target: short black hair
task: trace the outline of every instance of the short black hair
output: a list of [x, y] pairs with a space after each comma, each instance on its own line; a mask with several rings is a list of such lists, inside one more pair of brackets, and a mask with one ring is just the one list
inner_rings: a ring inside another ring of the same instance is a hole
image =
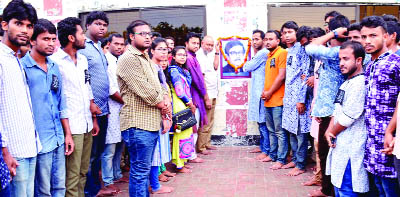
[[160, 37], [157, 38], [152, 42], [151, 49], [155, 50], [155, 49], [158, 45], [159, 43], [164, 42], [166, 44], [167, 44], [165, 39]]
[[[330, 20], [329, 23], [328, 28], [329, 26], [329, 30], [333, 31], [334, 30], [341, 27], [348, 28], [350, 26], [350, 22], [348, 18], [346, 16], [342, 15], [338, 15]], [[348, 39], [346, 38], [336, 38], [337, 41], [342, 42], [344, 42]], [[347, 35], [347, 34], [348, 33], [344, 34]]]
[[277, 39], [281, 40], [281, 36], [280, 32], [279, 32], [276, 30], [269, 30], [265, 33], [267, 34], [268, 33], [272, 33], [276, 35]]
[[151, 38], [156, 37], [162, 37], [162, 35], [158, 32], [152, 32], [151, 37]]
[[229, 56], [229, 52], [232, 47], [237, 46], [241, 46], [244, 52], [245, 52], [245, 48], [243, 44], [240, 41], [236, 40], [232, 40], [234, 41], [229, 41], [226, 45], [224, 50], [225, 54]]
[[73, 17], [68, 17], [58, 22], [57, 27], [58, 41], [59, 39], [60, 44], [62, 47], [66, 47], [70, 41], [69, 42], [68, 36], [71, 35], [76, 36], [77, 29], [77, 25], [81, 26], [81, 21], [79, 18]]
[[167, 39], [165, 40], [169, 39], [174, 41], [175, 43], [175, 39], [173, 37], [169, 36], [168, 36], [164, 38]]
[[110, 41], [108, 37], [106, 38], [104, 38], [100, 39], [101, 47], [101, 48], [105, 49], [104, 48]]
[[353, 49], [353, 54], [355, 58], [356, 59], [360, 57], [362, 58], [362, 61], [364, 61], [365, 55], [365, 51], [361, 43], [356, 41], [347, 41], [343, 43], [340, 48], [341, 50], [349, 47]]
[[347, 30], [348, 32], [351, 31], [361, 31], [361, 27], [360, 23], [354, 23], [350, 25]]
[[263, 40], [265, 37], [265, 33], [261, 30], [257, 29], [255, 30], [254, 30], [252, 34], [260, 33], [260, 36]]
[[188, 42], [191, 38], [195, 37], [193, 38], [199, 38], [200, 42], [201, 40], [201, 35], [198, 33], [193, 32], [189, 32], [186, 34], [185, 41], [186, 42]]
[[127, 36], [129, 44], [131, 43], [130, 34], [134, 34], [135, 33], [134, 28], [140, 26], [146, 25], [150, 27], [150, 24], [143, 20], [134, 20], [136, 21], [132, 21], [128, 26], [126, 30], [127, 30]]
[[320, 37], [326, 34], [326, 33], [322, 28], [318, 27], [314, 27], [313, 29], [312, 27], [310, 38], [311, 39]]
[[343, 15], [339, 12], [337, 11], [331, 11], [327, 13], [326, 13], [324, 17], [324, 21], [325, 20], [329, 17], [335, 17], [339, 15]]
[[111, 43], [113, 38], [113, 37], [120, 38], [124, 38], [121, 34], [117, 33], [114, 33], [110, 35], [109, 34], [108, 41], [109, 42]]
[[329, 30], [333, 31], [334, 30], [341, 27], [348, 28], [350, 26], [350, 22], [348, 18], [346, 16], [342, 15], [339, 15], [335, 17], [330, 20], [329, 25]]
[[383, 27], [381, 28], [385, 31], [383, 32], [387, 32], [387, 25], [383, 18], [380, 16], [374, 16], [376, 15], [372, 16], [364, 17], [360, 23], [361, 27], [366, 27], [370, 28]]
[[37, 13], [35, 9], [31, 4], [27, 3], [26, 3], [22, 0], [13, 0], [4, 8], [3, 13], [3, 21], [5, 21], [8, 23], [11, 19], [24, 20], [29, 20], [32, 24], [36, 24], [38, 20]]
[[284, 23], [281, 28], [281, 33], [283, 30], [283, 28], [292, 29], [294, 29], [297, 33], [298, 28], [299, 28], [296, 22], [292, 21], [288, 21]]
[[36, 40], [39, 34], [40, 35], [42, 33], [49, 32], [47, 33], [53, 34], [57, 34], [57, 30], [54, 24], [50, 21], [46, 19], [39, 19], [37, 23], [34, 26], [34, 30], [32, 35], [31, 40]]
[[393, 15], [388, 14], [384, 14], [382, 17], [386, 22], [391, 21], [398, 22], [398, 18]]
[[396, 42], [399, 42], [400, 40], [400, 28], [398, 23], [393, 21], [386, 21], [387, 27], [387, 31], [389, 35], [394, 35], [392, 34], [396, 33]]
[[84, 25], [88, 26], [92, 24], [93, 22], [94, 21], [100, 19], [98, 20], [102, 20], [106, 23], [109, 24], [109, 20], [105, 12], [101, 11], [94, 11], [89, 13], [86, 19], [86, 24]]
[[[183, 46], [176, 46], [172, 51], [172, 56], [176, 56], [177, 51], [183, 49], [186, 53], [186, 48]], [[171, 62], [170, 66], [171, 65], [177, 65], [176, 61], [174, 60], [176, 59], [172, 59]], [[186, 62], [184, 63], [186, 64], [182, 65], [183, 68], [188, 69]]]
[[300, 41], [303, 37], [307, 38], [308, 41], [311, 37], [309, 36], [311, 36], [311, 32], [312, 28], [308, 26], [301, 26], [298, 30], [296, 34], [297, 42], [301, 42]]

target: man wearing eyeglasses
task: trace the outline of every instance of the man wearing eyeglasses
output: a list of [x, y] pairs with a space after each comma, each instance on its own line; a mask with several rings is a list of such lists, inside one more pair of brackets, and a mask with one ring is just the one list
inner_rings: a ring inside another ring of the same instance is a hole
[[[224, 50], [228, 60], [230, 61], [230, 63], [236, 66], [237, 66], [241, 65], [244, 61], [245, 55], [245, 48], [243, 44], [239, 41], [235, 40], [227, 43]], [[235, 73], [235, 69], [231, 66], [228, 64], [226, 64], [223, 68], [223, 73]], [[241, 68], [237, 70], [239, 71], [237, 72], [243, 72], [243, 69]]]
[[120, 112], [120, 128], [124, 141], [128, 138], [128, 149], [131, 156], [130, 161], [131, 164], [129, 182], [129, 196], [133, 197], [142, 196], [149, 196], [149, 191], [147, 185], [149, 177], [154, 150], [159, 137], [159, 131], [161, 128], [161, 121], [169, 119], [172, 115], [170, 108], [171, 103], [164, 101], [168, 95], [168, 91], [162, 88], [158, 76], [158, 72], [155, 66], [153, 66], [149, 57], [146, 51], [151, 45], [151, 35], [150, 26], [147, 22], [140, 20], [135, 20], [127, 28], [127, 32], [128, 40], [130, 44], [127, 48], [126, 52], [119, 58], [117, 68], [117, 79], [124, 104]]
[[[90, 168], [88, 175], [86, 191], [91, 195], [96, 195], [99, 191], [101, 187], [99, 173], [101, 166], [101, 162], [100, 157], [104, 150], [105, 146], [105, 141], [108, 123], [109, 105], [108, 106], [109, 81], [107, 71], [108, 64], [106, 58], [102, 49], [100, 40], [105, 37], [108, 27], [108, 19], [105, 13], [100, 11], [95, 11], [88, 14], [86, 21], [87, 37], [84, 49], [79, 50], [79, 53], [83, 54], [88, 60], [88, 69], [91, 79], [91, 85], [94, 98], [94, 103], [98, 106], [94, 107], [91, 106], [91, 111], [93, 116], [97, 116], [97, 120], [100, 130], [98, 135], [93, 137], [92, 151], [90, 161]], [[113, 182], [105, 181], [103, 180], [106, 189], [113, 193], [115, 193], [119, 190], [113, 186]]]

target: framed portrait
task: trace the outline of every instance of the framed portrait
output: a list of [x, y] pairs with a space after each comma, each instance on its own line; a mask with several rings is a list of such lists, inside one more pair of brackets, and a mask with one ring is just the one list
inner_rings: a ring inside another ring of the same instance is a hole
[[219, 38], [220, 56], [220, 65], [221, 79], [247, 78], [251, 78], [251, 72], [243, 72], [243, 66], [247, 61], [251, 59], [251, 42], [250, 38], [244, 37], [233, 36], [231, 37], [223, 38]]

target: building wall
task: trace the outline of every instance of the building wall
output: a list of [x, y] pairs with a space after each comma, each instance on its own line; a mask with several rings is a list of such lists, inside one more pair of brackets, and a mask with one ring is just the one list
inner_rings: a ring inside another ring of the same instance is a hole
[[[356, 6], [358, 3], [383, 4], [392, 5], [399, 2], [400, 0], [358, 0], [349, 2], [344, 0], [329, 1], [324, 1], [324, 3], [310, 4], [314, 1], [307, 0], [303, 0], [298, 3], [294, 0], [206, 0], [199, 1], [177, 0], [120, 0], [116, 1], [104, 0], [92, 0], [88, 1], [76, 0], [25, 0], [31, 2], [37, 10], [39, 17], [47, 18], [56, 23], [59, 20], [69, 16], [78, 16], [79, 13], [89, 12], [95, 10], [102, 10], [104, 11], [134, 9], [139, 10], [127, 13], [115, 12], [109, 14], [111, 19], [110, 24], [110, 30], [119, 31], [123, 31], [130, 21], [140, 17], [140, 10], [144, 8], [169, 7], [205, 6], [206, 12], [204, 17], [198, 12], [193, 13], [184, 11], [175, 13], [177, 15], [195, 15], [199, 16], [199, 20], [205, 20], [206, 28], [206, 34], [215, 38], [231, 36], [246, 36], [251, 37], [251, 32], [255, 29], [268, 30], [268, 27], [272, 29], [279, 29], [281, 24], [287, 20], [295, 20], [301, 25], [305, 24], [315, 26], [323, 26], [323, 13], [334, 9], [338, 9], [352, 20], [356, 20], [358, 16]], [[214, 130], [214, 135], [238, 136], [247, 135], [258, 135], [258, 126], [253, 122], [246, 122], [248, 93], [251, 88], [250, 79], [225, 79], [219, 81], [220, 92], [215, 116], [216, 118]], [[151, 12], [147, 12], [144, 16], [150, 20], [158, 21], [162, 16], [163, 12], [158, 12], [156, 8]], [[243, 105], [233, 105], [228, 101], [240, 97], [246, 100]], [[5, 6], [10, 0], [0, 1], [0, 12]], [[168, 14], [164, 17], [173, 17], [173, 15]], [[296, 6], [306, 6], [300, 8]], [[192, 21], [183, 21], [189, 23]]]

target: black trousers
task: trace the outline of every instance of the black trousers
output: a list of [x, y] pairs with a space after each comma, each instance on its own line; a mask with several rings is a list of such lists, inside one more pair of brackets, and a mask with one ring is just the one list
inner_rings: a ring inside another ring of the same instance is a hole
[[333, 186], [331, 182], [331, 177], [327, 175], [326, 174], [326, 164], [327, 158], [329, 151], [330, 148], [324, 136], [326, 131], [327, 131], [331, 118], [332, 117], [322, 117], [319, 125], [318, 146], [318, 154], [320, 159], [320, 163], [322, 176], [322, 181], [321, 185], [322, 187], [321, 192], [325, 194], [326, 195], [330, 196], [334, 194], [334, 191]]

